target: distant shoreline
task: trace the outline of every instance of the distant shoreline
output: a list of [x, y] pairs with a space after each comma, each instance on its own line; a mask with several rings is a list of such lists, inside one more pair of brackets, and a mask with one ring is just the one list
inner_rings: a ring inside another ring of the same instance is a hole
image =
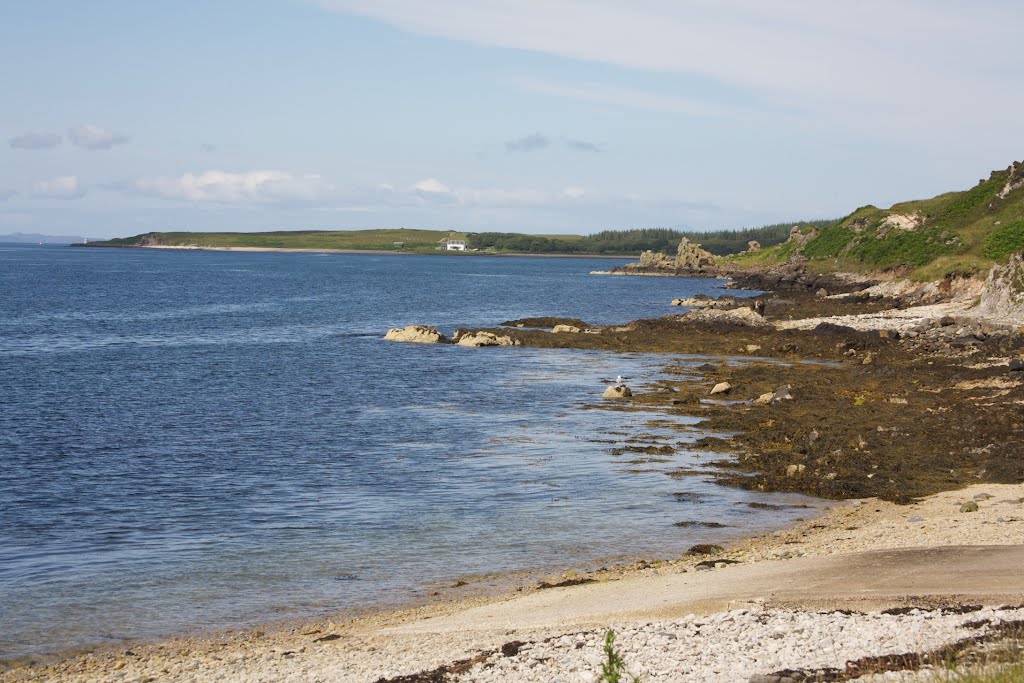
[[309, 248], [265, 247], [215, 247], [211, 246], [169, 245], [127, 246], [85, 243], [69, 245], [75, 247], [83, 247], [129, 249], [146, 249], [194, 251], [253, 252], [333, 254], [401, 255], [412, 256], [435, 256], [444, 255], [529, 258], [565, 258], [627, 260], [638, 258], [634, 255], [602, 255], [555, 253], [536, 254], [528, 253], [503, 253], [450, 251], [422, 252], [387, 250], [358, 249]]

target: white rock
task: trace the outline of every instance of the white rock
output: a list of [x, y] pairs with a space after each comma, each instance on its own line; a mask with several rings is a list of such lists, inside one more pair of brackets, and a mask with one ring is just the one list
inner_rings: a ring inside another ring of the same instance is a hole
[[728, 393], [732, 390], [732, 385], [727, 382], [720, 382], [715, 385], [712, 389], [710, 393], [712, 395], [724, 393]]
[[431, 344], [441, 343], [448, 340], [434, 327], [421, 325], [409, 325], [404, 328], [393, 328], [388, 331], [384, 338], [392, 341], [401, 342]]

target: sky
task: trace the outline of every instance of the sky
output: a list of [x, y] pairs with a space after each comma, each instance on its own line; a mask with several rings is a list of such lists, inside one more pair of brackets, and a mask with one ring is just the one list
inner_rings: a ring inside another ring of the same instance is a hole
[[1024, 62], [1018, 51], [1024, 4], [1013, 0], [532, 0], [4, 0], [0, 5], [0, 231], [111, 237], [166, 230], [226, 230], [408, 228], [586, 234], [601, 230], [652, 227], [698, 229], [742, 228], [790, 220], [839, 217], [867, 203], [881, 206], [967, 187], [1024, 155]]

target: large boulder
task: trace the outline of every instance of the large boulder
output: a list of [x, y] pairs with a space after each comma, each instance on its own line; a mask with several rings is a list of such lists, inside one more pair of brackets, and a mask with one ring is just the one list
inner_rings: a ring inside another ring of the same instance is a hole
[[618, 400], [624, 399], [632, 397], [632, 392], [629, 387], [622, 385], [617, 385], [613, 386], [610, 386], [605, 389], [603, 393], [603, 398], [607, 399]]
[[978, 308], [978, 312], [984, 315], [1024, 322], [1024, 250], [1012, 255], [1005, 266], [996, 266], [992, 268], [985, 283]]
[[563, 324], [558, 324], [560, 325], [556, 325], [551, 329], [552, 333], [581, 333], [581, 328], [575, 326]]
[[485, 331], [469, 331], [457, 336], [456, 343], [461, 346], [470, 347], [501, 346], [514, 346], [519, 344], [519, 342], [506, 335], [498, 335], [494, 333]]
[[384, 338], [391, 341], [412, 343], [433, 344], [445, 342], [448, 340], [434, 327], [421, 325], [409, 325], [404, 328], [395, 328], [388, 330]]

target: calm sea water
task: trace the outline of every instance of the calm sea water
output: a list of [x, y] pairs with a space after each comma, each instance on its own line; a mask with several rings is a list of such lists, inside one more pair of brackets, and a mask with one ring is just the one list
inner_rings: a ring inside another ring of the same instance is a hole
[[[666, 314], [671, 298], [715, 291], [720, 281], [589, 276], [614, 264], [605, 260], [185, 252], [0, 246], [0, 659], [40, 655], [76, 647], [392, 602], [414, 596], [431, 583], [466, 574], [595, 563], [611, 557], [670, 556], [697, 542], [783, 523], [801, 511], [752, 511], [744, 503], [755, 500], [793, 501], [713, 486], [704, 477], [670, 478], [666, 469], [698, 465], [707, 457], [684, 448], [702, 434], [679, 432], [662, 415], [591, 409], [609, 379], [621, 373], [636, 387], [656, 381], [666, 357], [520, 348], [483, 349], [395, 344], [380, 339], [388, 327], [415, 323], [435, 324], [446, 331], [527, 316], [566, 315], [601, 324]], [[611, 452], [643, 434], [682, 447], [667, 463], [629, 463], [630, 456]], [[704, 519], [730, 524], [725, 532], [674, 527], [676, 521]], [[677, 500], [680, 492], [704, 494], [700, 505]]]

